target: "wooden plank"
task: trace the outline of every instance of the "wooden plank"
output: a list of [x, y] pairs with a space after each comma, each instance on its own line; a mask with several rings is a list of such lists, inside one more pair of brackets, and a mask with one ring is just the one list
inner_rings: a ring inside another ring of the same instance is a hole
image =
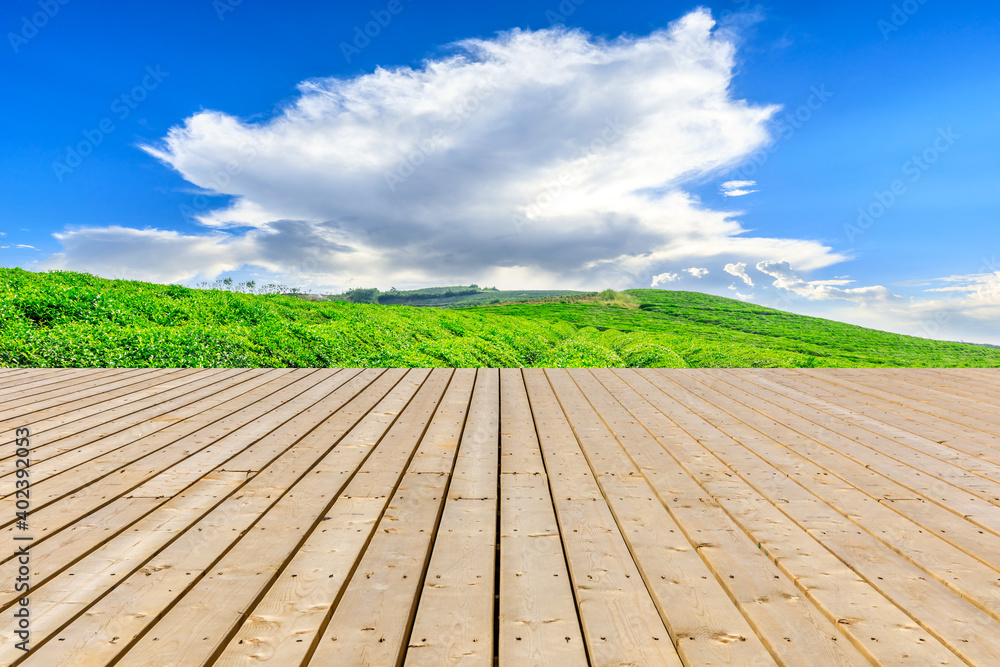
[[449, 498], [445, 505], [424, 584], [419, 596], [419, 604], [405, 655], [405, 665], [424, 666], [449, 665], [493, 665], [494, 598], [496, 535], [496, 499]]
[[493, 637], [494, 625], [495, 572], [499, 451], [499, 371], [495, 369], [480, 369], [477, 374], [475, 387], [450, 482], [447, 497], [433, 547], [405, 657], [404, 665], [477, 665], [492, 666], [494, 655]]
[[[906, 371], [908, 381], [914, 384], [925, 387], [936, 388], [962, 400], [968, 399], [986, 404], [995, 411], [1000, 410], [1000, 389], [995, 383], [967, 374], [958, 375], [948, 372], [944, 369], [934, 369], [914, 368]], [[891, 379], [897, 375], [891, 372], [887, 373], [880, 372], [880, 376]]]
[[[43, 610], [48, 628], [56, 628], [74, 615], [76, 609], [83, 609], [98, 597], [138, 568], [157, 552], [168, 546], [206, 512], [194, 517], [177, 512], [177, 496], [160, 509], [155, 511], [131, 530], [122, 534], [65, 572], [53, 583], [42, 586], [41, 593], [49, 606]], [[213, 530], [212, 523], [226, 524], [246, 501], [243, 496], [227, 499], [225, 494], [213, 501], [217, 506], [225, 500], [225, 504], [206, 525], [201, 524], [197, 531]], [[231, 471], [215, 470], [191, 487], [196, 489], [210, 478], [236, 479], [242, 483], [252, 479], [256, 472], [247, 470]], [[283, 441], [289, 446], [288, 437], [297, 437], [293, 425], [280, 433], [265, 437], [257, 448], [263, 457], [268, 457], [266, 442], [270, 437], [277, 444]], [[375, 397], [392, 379], [388, 377], [372, 384], [353, 400], [362, 405], [370, 397]], [[268, 464], [263, 458], [259, 464], [244, 455], [243, 467], [265, 468]], [[139, 571], [146, 576], [160, 576], [158, 567], [148, 566]], [[87, 575], [86, 586], [83, 590], [73, 586], [74, 580], [80, 584], [80, 574]], [[185, 491], [178, 497], [182, 499], [192, 495], [192, 491]]]
[[[396, 382], [404, 371], [366, 371], [358, 375], [354, 388], [345, 386], [339, 398], [331, 398], [332, 405], [299, 406], [294, 418], [301, 422], [295, 427], [274, 435], [274, 444], [281, 444], [279, 456], [274, 457], [267, 446], [257, 447], [263, 468], [235, 495], [228, 497], [193, 526], [188, 528], [166, 546], [142, 562], [142, 567], [120, 578], [110, 591], [90, 606], [78, 611], [73, 623], [59, 632], [58, 641], [50, 641], [36, 648], [33, 654], [44, 664], [90, 664], [111, 660], [131, 647], [189, 591], [203, 581], [210, 568], [215, 572], [220, 558], [244, 537], [266, 532], [259, 524], [270, 508], [280, 501], [297, 505], [301, 496], [286, 497], [289, 489], [304, 477], [312, 480], [311, 465], [323, 452], [335, 447], [340, 437], [364, 416]], [[196, 645], [210, 627], [200, 618], [198, 637], [188, 633], [187, 639]], [[163, 660], [169, 659], [168, 647], [172, 643], [165, 638]], [[240, 610], [228, 610], [234, 623]], [[312, 438], [312, 443], [298, 444], [304, 436]], [[323, 424], [314, 429], [307, 420]], [[223, 470], [228, 473], [241, 474], [235, 470]], [[315, 408], [307, 418], [308, 407]], [[287, 548], [295, 548], [293, 540]]]
[[50, 371], [54, 369], [44, 369], [21, 367], [0, 366], [0, 384], [4, 385], [12, 378], [32, 376], [37, 376], [43, 374], [46, 370]]
[[923, 451], [945, 457], [963, 468], [999, 481], [1000, 452], [986, 445], [948, 434], [929, 425], [921, 425], [894, 413], [873, 410], [869, 407], [850, 398], [831, 393], [820, 386], [814, 386], [803, 383], [793, 377], [764, 370], [750, 375], [742, 375], [745, 379], [845, 420], [849, 420], [866, 429]]
[[32, 378], [39, 377], [45, 369], [24, 368], [14, 367], [0, 367], [0, 388], [4, 388], [8, 386], [12, 383], [16, 383], [20, 380], [22, 381], [28, 378]]
[[37, 420], [54, 412], [67, 413], [85, 408], [115, 397], [129, 393], [130, 389], [140, 388], [161, 382], [164, 378], [183, 374], [185, 369], [165, 371], [158, 369], [143, 369], [139, 370], [97, 376], [73, 387], [71, 392], [66, 392], [65, 387], [29, 396], [22, 396], [15, 399], [4, 401], [3, 409], [0, 413], [0, 429], [7, 428], [14, 424]]
[[[103, 412], [96, 412], [82, 416], [73, 412], [73, 420], [64, 414], [57, 413], [53, 416], [32, 422], [35, 434], [42, 437], [36, 452], [40, 460], [49, 456], [49, 450], [63, 451], [66, 439], [75, 437], [77, 440], [70, 442], [87, 443], [112, 435], [117, 419], [129, 414], [129, 404], [110, 411], [113, 421], [105, 420]], [[238, 381], [226, 385], [236, 386], [242, 383], [262, 382], [261, 376], [272, 379], [294, 372], [292, 369], [250, 369], [236, 372], [240, 375], [232, 376], [223, 375], [220, 380], [226, 377], [237, 377]], [[97, 437], [88, 439], [84, 432], [102, 426], [112, 432], [92, 431], [98, 433]], [[137, 423], [126, 422], [125, 427], [141, 425], [156, 426], [155, 417], [151, 425], [142, 420]], [[0, 463], [9, 463], [9, 457], [3, 456]], [[150, 397], [153, 401], [158, 394], [154, 389]], [[199, 403], [203, 402], [207, 399], [200, 399]], [[208, 398], [208, 405], [213, 403]]]
[[[865, 659], [838, 623], [801, 586], [825, 589], [836, 600], [835, 593], [845, 589], [835, 580], [825, 585], [823, 579], [850, 577], [841, 567], [832, 571], [810, 569], [808, 562], [791, 572], [775, 563], [762, 548], [769, 536], [749, 533], [740, 521], [733, 525], [732, 504], [727, 495], [714, 496], [701, 485], [702, 478], [718, 464], [711, 452], [725, 445], [716, 429], [675, 400], [677, 393], [665, 392], [634, 371], [601, 371], [593, 373], [660, 445], [658, 449], [639, 446], [645, 438], [640, 434], [627, 447], [676, 518], [686, 529], [697, 550], [739, 606], [758, 635], [783, 664], [855, 664], [875, 656], [865, 649]], [[769, 506], [759, 501], [743, 504], [766, 511]], [[844, 600], [843, 606], [856, 603]], [[815, 549], [801, 551], [807, 555]]]
[[[47, 527], [49, 534], [63, 527], [70, 521], [109, 502], [178, 463], [189, 465], [198, 459], [194, 454], [208, 449], [212, 452], [234, 447], [240, 449], [277, 426], [276, 415], [294, 414], [294, 397], [309, 390], [324, 379], [309, 370], [284, 376], [271, 385], [263, 385], [225, 403], [215, 406], [201, 415], [203, 428], [179, 440], [171, 441], [165, 431], [143, 439], [132, 446], [84, 464], [87, 471], [79, 477], [59, 475], [49, 480], [44, 479], [32, 485], [33, 515], [36, 521]], [[0, 508], [13, 508], [14, 498], [8, 496], [0, 500]], [[13, 520], [4, 521], [4, 528], [13, 525]], [[277, 414], [268, 414], [277, 407]], [[269, 428], [257, 430], [269, 424]]]
[[592, 469], [676, 648], [685, 664], [704, 664], [775, 665], [775, 660], [703, 560], [681, 527], [655, 494], [643, 473], [623, 447], [656, 446], [647, 433], [588, 371], [548, 370], [547, 375], [585, 454], [591, 462]]
[[66, 384], [73, 380], [82, 376], [95, 375], [103, 369], [3, 369], [14, 371], [18, 374], [9, 373], [4, 376], [4, 381], [0, 383], [0, 401], [10, 396], [23, 395], [22, 392], [32, 391], [40, 387], [48, 385]]
[[[212, 565], [207, 575], [193, 588], [125, 655], [125, 659], [142, 664], [154, 660], [163, 665], [202, 664], [224, 649], [242, 621], [284, 569], [284, 565], [293, 558], [299, 544], [320, 525], [361, 461], [351, 460], [349, 466], [342, 466], [341, 456], [329, 457], [327, 461], [322, 461], [299, 480], [259, 521], [252, 532], [242, 539], [220, 560]], [[448, 378], [446, 373], [439, 372], [429, 380], [426, 389], [438, 398]], [[316, 430], [307, 437], [323, 446], [329, 446], [327, 435]], [[200, 637], [192, 637], [187, 630], [194, 621], [198, 623]], [[296, 452], [305, 452], [305, 442], [299, 442]], [[320, 467], [335, 460], [338, 465]]]
[[[863, 463], [874, 462], [872, 469], [885, 472], [894, 479], [918, 490], [929, 488], [949, 496], [950, 492], [944, 490], [950, 485], [957, 492], [968, 494], [971, 503], [992, 504], [994, 499], [1000, 499], [1000, 483], [961, 466], [954, 450], [937, 443], [926, 443], [912, 447], [863, 428], [849, 420], [839, 418], [787, 395], [752, 383], [741, 374], [706, 371], [698, 375], [701, 382], [735, 398], [733, 391], [744, 397], [759, 411], [769, 414], [768, 404], [775, 405], [782, 414], [795, 414], [794, 423], [788, 424], [804, 435], [826, 442]], [[1000, 466], [993, 464], [991, 468], [993, 473], [1000, 473]], [[842, 444], [846, 439], [851, 441], [849, 448]]]
[[951, 372], [960, 372], [971, 377], [976, 377], [992, 383], [1000, 382], [1000, 368], [964, 368], [962, 369], [955, 369]]
[[[839, 393], [852, 393], [855, 398], [891, 411], [906, 408], [926, 418], [934, 418], [945, 423], [951, 421], [960, 426], [964, 424], [960, 407], [965, 404], [952, 395], [948, 406], [943, 401], [908, 395], [905, 389], [897, 391], [892, 382], [887, 382], [883, 379], [874, 378], [874, 384], [867, 382], [868, 378], [864, 374], [860, 375], [840, 369], [773, 369], [786, 374], [793, 374], [800, 380], [819, 384]], [[988, 433], [994, 430], [990, 426]]]
[[[99, 516], [103, 530], [90, 532], [74, 538], [71, 531], [52, 530], [58, 526], [47, 526], [49, 534], [32, 544], [33, 563], [37, 569], [34, 578], [34, 585], [39, 586], [75, 560], [114, 537], [145, 513], [165, 503], [178, 493], [182, 493], [186, 482], [191, 483], [212, 468], [203, 468], [206, 457], [196, 455], [174, 470], [157, 476], [128, 496], [119, 498], [97, 509], [85, 522]], [[310, 414], [310, 409], [301, 412], [285, 425], [282, 436], [295, 438], [307, 431], [324, 418], [323, 411], [336, 407], [352, 395], [353, 389], [349, 383], [341, 387], [341, 392], [331, 394], [326, 405], [321, 401]], [[8, 586], [2, 590], [4, 606], [11, 604], [16, 595]], [[318, 385], [315, 392], [318, 397], [338, 381], [327, 377], [327, 386]], [[0, 565], [0, 571], [15, 570], [17, 563], [11, 559]], [[220, 448], [211, 454], [219, 461], [225, 460], [225, 448]], [[265, 449], [269, 438], [265, 438], [251, 449]], [[179, 469], [185, 465], [194, 467], [183, 475]], [[244, 479], [248, 477], [247, 470], [241, 470]], [[368, 381], [363, 379], [357, 383], [361, 386]], [[288, 447], [287, 442], [279, 451]], [[67, 513], [75, 510], [70, 507]]]
[[[40, 550], [43, 543], [87, 514], [116, 503], [128, 505], [138, 502], [138, 498], [159, 498], [161, 502], [180, 491], [222, 462], [261, 438], [261, 432], [253, 431], [253, 422], [242, 430], [239, 416], [212, 442], [196, 442], [194, 450], [166, 451], [167, 455], [152, 466], [135, 466], [90, 485], [83, 479], [84, 486], [72, 494], [33, 512], [32, 517], [36, 525], [42, 526], [43, 534], [34, 536], [33, 549]], [[296, 394], [309, 391], [321, 376], [311, 380], [307, 375], [270, 396], [266, 396], [252, 406], [253, 410], [268, 412], [268, 402], [279, 405], [291, 398], [289, 410], [293, 415], [300, 406], [293, 403]], [[280, 410], [258, 418], [256, 423], [263, 425], [281, 415]], [[3, 557], [3, 563], [10, 562], [14, 556]], [[243, 417], [251, 418], [255, 415], [250, 412]]]
[[[720, 461], [697, 469], [698, 478], [706, 489], [718, 498], [725, 498], [729, 512], [758, 536], [777, 521], [768, 515], [778, 511], [790, 518], [885, 597], [907, 612], [949, 649], [976, 664], [990, 664], [995, 656], [1000, 656], [1000, 627], [996, 620], [949, 590], [928, 570], [922, 570], [893, 551], [893, 547], [920, 537], [920, 532], [912, 524], [908, 527], [890, 510], [874, 503], [852, 507], [842, 514], [822, 502], [828, 496], [841, 506], [846, 495], [864, 495], [825, 474], [822, 468], [797, 466], [794, 470], [773, 468], [757, 444], [758, 455], [722, 437], [711, 440], [711, 451]], [[761, 546], [772, 558], [786, 562], [789, 542], [766, 541]], [[872, 519], [870, 523], [879, 529], [876, 536], [857, 529], [866, 522], [854, 524], [850, 521], [860, 511]], [[971, 574], [965, 563], [947, 573], [946, 580], [962, 578]], [[774, 509], [764, 506], [764, 516], [755, 494], [762, 496]], [[972, 641], [981, 632], [990, 633], [993, 638], [978, 642]], [[842, 624], [853, 623], [852, 617], [846, 617]], [[932, 536], [925, 536], [928, 543], [937, 540]], [[923, 550], [933, 552], [933, 543]], [[996, 578], [989, 575], [986, 586]], [[971, 560], [971, 565], [987, 569]]]
[[[874, 497], [893, 503], [897, 510], [986, 564], [995, 567], [1000, 563], [1000, 512], [990, 502], [866, 447], [862, 444], [825, 429], [818, 429], [793, 412], [773, 403], [763, 401], [756, 395], [733, 388], [727, 394], [713, 393], [708, 400], [732, 414], [738, 413], [743, 422], [818, 462], [829, 471], [842, 477], [864, 480], [864, 490]], [[675, 380], [694, 394], [705, 397], [710, 378], [704, 375], [697, 384], [682, 373]]]
[[499, 374], [497, 369], [480, 369], [477, 374], [476, 385], [460, 448], [455, 461], [449, 488], [449, 499], [483, 499], [496, 501], [498, 496], [499, 450]]
[[[1000, 393], [995, 385], [985, 383], [981, 385], [976, 382], [953, 382], [937, 370], [917, 369], [872, 369], [864, 374], [870, 382], [876, 382], [881, 386], [899, 387], [908, 393], [913, 392], [914, 397], [924, 397], [943, 402], [963, 411], [967, 410], [973, 414], [983, 414], [994, 420], [1000, 416]], [[853, 377], [863, 377], [853, 373]]]
[[[703, 371], [517, 370], [360, 371], [310, 370], [145, 370], [79, 372], [76, 386], [39, 370], [0, 374], [0, 404], [27, 378], [50, 405], [35, 413], [35, 472], [46, 470], [34, 500], [32, 655], [23, 664], [387, 664], [808, 664], [1000, 664], [1000, 433], [994, 397], [1000, 374], [986, 370], [707, 370]], [[8, 637], [0, 636], [0, 665], [24, 658]], [[0, 582], [0, 614], [8, 611], [18, 593]], [[13, 581], [16, 561], [0, 555], [0, 581]], [[113, 398], [100, 396], [101, 374], [119, 378]], [[9, 460], [0, 460], [0, 482], [10, 478]]]
[[[347, 431], [334, 419], [327, 425], [322, 425], [296, 444], [294, 468], [307, 468], [288, 490], [235, 545], [208, 569], [204, 577], [170, 608], [134, 646], [124, 654], [124, 660], [142, 665], [154, 661], [162, 665], [202, 664], [221, 651], [244, 618], [279, 575], [306, 536], [319, 526], [360, 462], [352, 460], [350, 466], [329, 466], [319, 469], [324, 460], [314, 461], [316, 455], [330, 454], [336, 440], [331, 441], [331, 432]], [[192, 636], [188, 628], [197, 623], [199, 636]], [[276, 490], [281, 487], [272, 482]]]
[[[162, 386], [187, 379], [199, 372], [194, 369], [179, 369], [181, 370], [158, 373], [147, 373], [142, 376], [124, 379], [118, 382], [109, 382], [102, 386], [98, 380], [90, 382], [94, 386], [85, 392], [79, 392], [80, 396], [72, 397], [56, 397], [41, 401], [31, 403], [12, 412], [23, 412], [0, 421], [0, 429], [16, 428], [28, 423], [35, 427], [39, 433], [54, 425], [71, 423], [78, 420], [92, 416], [117, 403], [127, 402], [161, 391]], [[9, 458], [5, 453], [3, 459]]]
[[402, 657], [407, 639], [417, 592], [420, 586], [428, 552], [447, 488], [448, 475], [441, 473], [406, 473], [378, 525], [376, 531], [335, 609], [333, 615], [308, 664], [348, 666], [357, 665], [397, 665]]
[[501, 369], [501, 390], [500, 402], [501, 420], [500, 424], [502, 444], [500, 462], [500, 472], [516, 474], [538, 474], [545, 475], [545, 469], [522, 374], [520, 369]]
[[[717, 581], [776, 659], [787, 665], [813, 660], [826, 664], [856, 664], [861, 657], [846, 641], [838, 641], [839, 633], [815, 605], [804, 598], [791, 580], [762, 553], [756, 541], [749, 539], [743, 527], [725, 511], [723, 499], [713, 498], [700, 484], [702, 473], [691, 466], [702, 463], [699, 443], [653, 406], [660, 393], [631, 372], [594, 371], [605, 391], [588, 383], [587, 395], [634, 461], [676, 523], [675, 532], [685, 537], [688, 545], [705, 562], [699, 577]], [[672, 593], [677, 596], [688, 595], [689, 612], [696, 615], [708, 607], [698, 601], [715, 599], [709, 583], [700, 583], [700, 589]], [[665, 574], [668, 582], [695, 587], [682, 576]], [[722, 637], [733, 636], [735, 632], [722, 630], [710, 633]], [[696, 627], [699, 619], [695, 617], [687, 621], [688, 627]], [[682, 543], [671, 549], [684, 554]]]
[[[897, 424], [909, 431], [924, 435], [942, 444], [954, 443], [965, 451], [976, 451], [987, 452], [986, 457], [993, 461], [1000, 452], [1000, 437], [984, 435], [981, 431], [967, 429], [911, 407], [884, 401], [809, 373], [789, 373], [781, 369], [769, 369], [767, 374], [769, 378], [785, 383], [793, 382], [808, 394], [818, 396], [830, 401], [850, 401], [852, 411], [880, 421]], [[967, 446], [974, 442], [972, 449]]]
[[499, 621], [499, 666], [506, 667], [525, 665], [547, 665], [572, 667], [588, 663], [581, 628], [547, 479], [543, 473], [502, 473], [501, 478], [501, 525]]
[[[756, 505], [752, 522], [742, 522], [748, 532], [787, 575], [794, 580], [802, 592], [817, 604], [832, 621], [875, 661], [894, 662], [916, 653], [929, 664], [947, 664], [955, 655], [902, 610], [881, 594], [793, 523], [783, 516], [766, 499]], [[751, 426], [759, 430], [767, 426], [746, 410], [741, 411], [739, 420], [726, 410], [729, 406], [725, 398], [715, 394], [704, 394], [683, 372], [670, 374], [640, 371], [639, 374], [698, 414], [698, 420], [706, 420], [727, 436], [747, 447], [756, 448], [761, 441], [774, 442], [755, 434]], [[695, 436], [704, 443], [709, 436], [702, 427]], [[736, 498], [737, 509], [748, 504]], [[691, 420], [686, 418], [684, 428], [688, 430]], [[713, 441], [713, 450], [720, 446]]]
[[548, 471], [556, 511], [590, 660], [593, 665], [649, 664], [663, 665], [680, 665], [681, 661], [623, 537], [601, 493], [589, 465], [543, 372], [536, 369], [525, 369], [524, 375], [546, 467]]
[[521, 371], [517, 369], [502, 369], [501, 374], [501, 427], [500, 573], [498, 659], [499, 667], [541, 666], [545, 665], [573, 667], [588, 663], [579, 618], [545, 470]]
[[[64, 626], [110, 589], [140, 567], [153, 554], [168, 545], [186, 528], [199, 520], [249, 479], [245, 473], [212, 472], [149, 514], [127, 531], [123, 532], [43, 585], [44, 579], [34, 579], [31, 593], [32, 625], [32, 654]], [[0, 664], [9, 664], [23, 657], [23, 652], [15, 648], [13, 637], [5, 633], [0, 636]], [[48, 572], [53, 568], [43, 561], [36, 565], [33, 553], [32, 566]], [[27, 664], [46, 664], [32, 659]], [[80, 661], [86, 664], [85, 655]], [[155, 572], [151, 567], [146, 572]]]
[[4, 401], [43, 394], [58, 394], [59, 390], [68, 394], [96, 380], [107, 380], [114, 377], [128, 377], [135, 374], [138, 369], [67, 369], [65, 373], [42, 376], [30, 377], [20, 382], [14, 382], [5, 388], [2, 397]]
[[36, 435], [45, 434], [46, 441], [53, 441], [78, 433], [91, 427], [104, 424], [117, 425], [120, 420], [141, 413], [146, 409], [160, 407], [161, 403], [194, 393], [198, 388], [234, 378], [249, 378], [256, 374], [262, 373], [266, 369], [196, 369], [191, 372], [113, 400], [106, 402], [88, 410], [86, 416], [68, 422], [61, 416], [47, 420], [33, 421]]
[[[335, 608], [329, 622], [309, 659], [309, 665], [396, 665], [402, 661], [418, 598], [448, 486], [450, 473], [406, 471], [373, 537]], [[455, 378], [471, 378], [470, 369], [458, 369]], [[459, 446], [460, 431], [453, 434], [453, 458]]]
[[[361, 468], [324, 517], [322, 524], [309, 535], [280, 576], [251, 611], [216, 661], [217, 665], [300, 664], [307, 658], [333, 606], [353, 572], [415, 449], [424, 445], [419, 436], [428, 426], [442, 389], [441, 380], [448, 372], [439, 370], [433, 382], [413, 398], [429, 371], [414, 371], [349, 434], [335, 450], [343, 459], [342, 468], [354, 463]], [[471, 392], [471, 383], [452, 382], [447, 393]], [[395, 470], [395, 477], [383, 473], [387, 470]], [[436, 450], [441, 434], [434, 439]]]
[[952, 414], [955, 421], [984, 430], [988, 433], [1000, 433], [1000, 413], [993, 407], [987, 404], [972, 401], [958, 397], [946, 392], [924, 387], [907, 381], [907, 376], [902, 374], [890, 379], [874, 374], [859, 375], [855, 374], [844, 375], [863, 385], [887, 392], [904, 400], [915, 401], [939, 411], [943, 410]]
[[895, 411], [897, 405], [908, 408], [927, 415], [921, 419], [931, 419], [939, 428], [1000, 449], [1000, 436], [995, 425], [983, 422], [969, 416], [949, 410], [933, 402], [913, 400], [889, 390], [860, 383], [842, 373], [818, 373], [812, 369], [800, 369], [798, 373], [823, 382], [829, 385], [837, 385], [839, 390], [853, 393], [855, 398], [885, 410]]
[[[142, 435], [148, 435], [184, 418], [169, 413], [174, 409], [197, 403], [204, 406], [204, 399], [250, 379], [252, 375], [243, 371], [238, 371], [243, 377], [228, 374], [221, 378], [214, 374], [205, 374], [202, 378], [149, 398], [150, 406], [135, 413], [105, 416], [100, 414], [76, 422], [78, 430], [71, 427], [48, 429], [32, 427], [32, 441], [38, 444], [32, 448], [31, 462], [38, 479], [48, 479], [74, 466], [91, 459], [111, 449], [110, 437], [133, 426], [141, 425]], [[5, 479], [16, 473], [16, 458], [8, 457], [0, 461], [0, 489]], [[124, 406], [123, 411], [133, 406]]]

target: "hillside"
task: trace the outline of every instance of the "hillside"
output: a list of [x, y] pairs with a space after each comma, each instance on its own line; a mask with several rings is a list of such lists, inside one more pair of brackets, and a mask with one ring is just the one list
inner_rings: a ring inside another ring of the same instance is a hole
[[1000, 366], [1000, 349], [927, 340], [792, 314], [705, 294], [656, 290], [634, 290], [624, 294], [552, 296], [541, 302], [445, 309], [310, 301], [292, 296], [248, 294], [106, 279], [70, 272], [33, 273], [18, 269], [0, 269], [0, 366], [243, 366], [564, 366], [752, 367], [777, 366]]
[[476, 285], [427, 288], [412, 290], [393, 290], [381, 292], [374, 288], [353, 290], [341, 295], [332, 295], [326, 298], [333, 301], [348, 301], [364, 303], [378, 303], [382, 305], [405, 305], [427, 307], [450, 308], [483, 305], [493, 305], [561, 297], [579, 296], [586, 293], [576, 291], [562, 290], [500, 290], [493, 288], [481, 288]]

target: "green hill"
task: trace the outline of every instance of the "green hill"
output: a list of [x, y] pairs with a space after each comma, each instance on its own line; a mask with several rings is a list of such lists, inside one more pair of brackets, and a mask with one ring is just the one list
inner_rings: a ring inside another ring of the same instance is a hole
[[728, 367], [817, 366], [1000, 366], [1000, 349], [927, 340], [782, 312], [733, 300], [696, 293], [650, 290], [594, 294], [550, 293], [543, 301], [447, 309], [310, 300], [276, 294], [258, 295], [106, 279], [70, 272], [33, 273], [18, 269], [0, 269], [0, 366], [243, 366], [587, 366]]
[[380, 292], [374, 288], [350, 290], [346, 294], [329, 296], [327, 300], [366, 303], [378, 303], [384, 305], [403, 305], [444, 308], [464, 307], [478, 305], [492, 305], [544, 299], [554, 297], [579, 296], [585, 292], [562, 290], [498, 290], [494, 288], [481, 288], [475, 284], [467, 286], [457, 286], [426, 288], [405, 291], [393, 289], [387, 292]]

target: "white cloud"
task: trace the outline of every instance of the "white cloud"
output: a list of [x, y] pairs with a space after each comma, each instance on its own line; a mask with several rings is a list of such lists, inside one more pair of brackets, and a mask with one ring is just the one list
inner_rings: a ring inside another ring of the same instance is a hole
[[124, 265], [174, 281], [227, 266], [252, 265], [265, 268], [292, 285], [338, 287], [357, 282], [380, 285], [440, 284], [443, 270], [460, 281], [519, 286], [601, 288], [623, 275], [646, 276], [637, 286], [679, 264], [780, 259], [806, 270], [829, 266], [846, 258], [811, 240], [753, 237], [730, 213], [708, 210], [684, 190], [685, 184], [738, 163], [771, 141], [767, 123], [777, 109], [732, 97], [736, 38], [731, 31], [716, 31], [710, 13], [700, 9], [647, 36], [606, 40], [563, 29], [509, 32], [490, 40], [468, 40], [419, 68], [380, 69], [358, 77], [318, 79], [301, 83], [296, 101], [266, 121], [246, 121], [216, 110], [197, 113], [147, 150], [204, 191], [233, 197], [230, 207], [204, 212], [199, 221], [215, 231], [197, 234], [121, 228], [74, 230], [59, 235], [66, 248], [52, 264], [95, 271], [101, 265]]
[[709, 270], [706, 268], [694, 267], [682, 269], [686, 272], [692, 276], [699, 279], [709, 274]]
[[102, 228], [84, 228], [53, 235], [63, 244], [64, 252], [53, 255], [43, 263], [43, 268], [74, 268], [75, 258], [87, 257], [89, 270], [100, 275], [119, 276], [164, 283], [209, 278], [249, 265], [261, 266], [279, 276], [286, 272], [284, 257], [295, 254], [306, 272], [321, 272], [329, 268], [324, 263], [330, 255], [345, 250], [330, 239], [333, 235], [322, 225], [312, 225], [298, 221], [279, 220], [242, 235], [231, 235], [220, 231], [202, 235], [183, 234], [175, 231], [151, 229], [138, 230], [117, 226]]
[[952, 276], [936, 279], [934, 283], [944, 283], [945, 286], [924, 290], [929, 293], [949, 293], [950, 298], [924, 300], [920, 305], [923, 311], [945, 311], [954, 315], [989, 323], [995, 327], [996, 322], [1000, 320], [1000, 270], [992, 272]]
[[662, 284], [664, 284], [677, 281], [680, 277], [679, 274], [667, 272], [654, 276], [653, 277], [651, 287], [655, 288]]
[[844, 300], [851, 301], [861, 305], [867, 305], [904, 300], [887, 288], [882, 286], [870, 286], [847, 289], [840, 287], [854, 282], [847, 279], [841, 279], [821, 281], [805, 281], [798, 276], [788, 262], [770, 260], [758, 262], [756, 269], [774, 278], [773, 286], [813, 301]]
[[747, 265], [745, 262], [725, 264], [724, 271], [729, 274], [739, 278], [748, 286], [753, 287], [754, 283], [751, 277], [747, 274], [746, 269]]
[[750, 180], [735, 180], [726, 182], [721, 185], [722, 195], [730, 197], [744, 196], [759, 191], [751, 188], [756, 185], [756, 181]]

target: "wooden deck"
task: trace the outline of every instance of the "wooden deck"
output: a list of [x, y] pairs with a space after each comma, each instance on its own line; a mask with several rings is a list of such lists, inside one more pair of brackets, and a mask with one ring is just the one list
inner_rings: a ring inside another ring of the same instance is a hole
[[[1000, 370], [369, 370], [347, 369], [30, 370], [0, 369], [0, 414], [6, 447], [0, 451], [0, 514], [10, 547], [0, 557], [0, 664], [54, 665], [507, 665], [1000, 665]], [[17, 649], [14, 634], [18, 569], [15, 536], [30, 536], [30, 654]], [[16, 529], [14, 430], [31, 428], [31, 507], [28, 531]]]

